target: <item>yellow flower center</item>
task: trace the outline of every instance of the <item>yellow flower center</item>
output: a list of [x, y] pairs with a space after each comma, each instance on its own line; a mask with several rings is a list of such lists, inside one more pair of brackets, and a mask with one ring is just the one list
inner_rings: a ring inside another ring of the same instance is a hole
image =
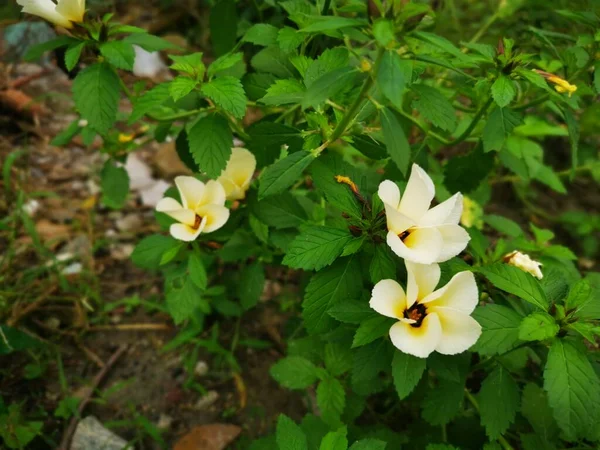
[[200, 226], [202, 221], [202, 217], [197, 214], [195, 216], [195, 221], [193, 226], [191, 227], [195, 230], [197, 230]]

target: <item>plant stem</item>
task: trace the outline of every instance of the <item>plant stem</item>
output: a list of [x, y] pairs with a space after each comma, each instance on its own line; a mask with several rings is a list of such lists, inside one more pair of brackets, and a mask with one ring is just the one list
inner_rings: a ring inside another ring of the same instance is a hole
[[175, 121], [176, 120], [196, 115], [202, 112], [208, 112], [216, 109], [211, 107], [209, 108], [199, 109], [187, 111], [166, 116], [157, 116], [151, 113], [148, 113], [147, 116], [152, 119], [161, 122]]
[[347, 110], [345, 114], [332, 133], [328, 140], [329, 142], [333, 142], [343, 135], [352, 121], [354, 120], [358, 111], [366, 99], [370, 90], [373, 85], [378, 72], [379, 68], [385, 49], [383, 48], [379, 48], [372, 73], [367, 78], [364, 82], [360, 92], [355, 100]]
[[470, 43], [476, 43], [486, 32], [495, 22], [500, 16], [499, 17], [499, 12], [497, 9], [496, 11], [479, 29], [469, 42]]
[[[474, 407], [478, 414], [480, 414], [480, 410], [479, 405], [477, 401], [467, 388], [465, 388], [464, 391], [467, 398], [472, 405]], [[505, 450], [514, 450], [513, 448], [508, 442], [501, 434], [497, 439], [497, 441], [501, 444], [504, 449]]]
[[473, 119], [469, 125], [462, 134], [457, 137], [457, 138], [453, 140], [453, 144], [456, 144], [465, 140], [471, 133], [477, 124], [481, 119], [493, 102], [493, 98], [491, 96], [482, 107], [478, 110]]

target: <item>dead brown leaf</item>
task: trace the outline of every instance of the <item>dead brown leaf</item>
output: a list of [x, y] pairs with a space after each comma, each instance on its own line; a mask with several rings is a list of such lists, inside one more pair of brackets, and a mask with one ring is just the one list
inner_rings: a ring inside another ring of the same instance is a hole
[[241, 432], [241, 427], [230, 424], [220, 424], [201, 425], [193, 428], [174, 445], [174, 450], [223, 450], [238, 437]]
[[69, 237], [70, 233], [69, 226], [62, 224], [57, 224], [50, 221], [46, 219], [43, 219], [36, 223], [36, 230], [41, 237], [45, 240], [64, 238]]

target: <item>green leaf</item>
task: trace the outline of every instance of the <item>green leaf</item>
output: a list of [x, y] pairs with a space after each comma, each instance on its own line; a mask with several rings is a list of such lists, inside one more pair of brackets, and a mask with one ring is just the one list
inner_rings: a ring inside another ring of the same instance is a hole
[[75, 119], [71, 124], [52, 139], [51, 144], [53, 146], [59, 147], [68, 144], [76, 135], [80, 133], [82, 129], [79, 125], [79, 119]]
[[422, 413], [423, 418], [431, 425], [447, 425], [460, 411], [462, 406], [464, 394], [464, 383], [453, 382], [445, 380], [441, 380], [437, 386], [428, 390], [422, 405], [423, 408]]
[[371, 318], [375, 317], [375, 312], [369, 307], [368, 303], [353, 300], [349, 300], [334, 306], [328, 310], [328, 314], [335, 318], [337, 320], [344, 323], [359, 324]]
[[331, 264], [338, 257], [353, 238], [353, 236], [346, 230], [322, 226], [305, 227], [292, 243], [282, 263], [294, 269], [315, 270], [319, 270]]
[[402, 109], [402, 100], [405, 87], [411, 82], [412, 76], [412, 61], [404, 60], [394, 51], [388, 50], [383, 55], [377, 75], [377, 83], [382, 93], [392, 104], [395, 108]]
[[563, 112], [565, 120], [569, 134], [569, 139], [571, 147], [571, 164], [572, 170], [571, 175], [571, 179], [573, 179], [575, 175], [575, 171], [579, 164], [579, 150], [580, 132], [579, 121], [575, 117], [572, 111], [568, 109], [564, 108]]
[[172, 286], [166, 292], [166, 303], [168, 310], [174, 321], [177, 325], [192, 317], [197, 309], [206, 313], [210, 311], [205, 301], [201, 298], [202, 292], [189, 277], [186, 277], [181, 286]]
[[568, 314], [572, 313], [577, 316], [579, 311], [583, 310], [592, 299], [592, 288], [589, 281], [584, 279], [579, 281], [572, 286], [565, 301], [565, 308]]
[[370, 343], [375, 340], [389, 334], [390, 327], [395, 321], [387, 317], [381, 316], [377, 316], [372, 318], [368, 319], [361, 323], [354, 336], [352, 348], [363, 346]]
[[96, 63], [86, 68], [78, 74], [73, 83], [73, 96], [75, 104], [82, 117], [88, 121], [90, 127], [91, 127], [101, 134], [107, 134], [112, 127], [116, 120], [119, 100], [119, 78], [112, 68], [107, 63]]
[[305, 87], [300, 81], [293, 79], [285, 79], [283, 80], [277, 80], [268, 88], [265, 96], [260, 99], [261, 103], [269, 105], [299, 104], [304, 97], [305, 91]]
[[492, 439], [496, 439], [503, 434], [514, 420], [519, 406], [519, 388], [508, 371], [499, 365], [483, 382], [478, 397], [480, 411], [481, 421], [486, 430], [486, 434]]
[[317, 378], [317, 369], [312, 362], [304, 358], [297, 356], [290, 356], [280, 359], [276, 364], [271, 367], [270, 372], [271, 376], [281, 385], [289, 389], [304, 389], [316, 382]]
[[268, 225], [278, 229], [289, 228], [296, 228], [305, 222], [308, 218], [305, 211], [295, 197], [289, 191], [281, 194], [268, 197], [265, 199], [255, 203], [251, 203], [253, 213], [263, 222]]
[[140, 268], [148, 270], [157, 270], [160, 266], [163, 254], [178, 245], [179, 242], [170, 237], [156, 234], [142, 239], [135, 248], [131, 256], [133, 263]]
[[194, 90], [199, 83], [194, 79], [182, 76], [178, 76], [170, 83], [169, 88], [169, 92], [172, 99], [176, 102], [183, 98]]
[[299, 31], [306, 33], [318, 33], [328, 31], [337, 30], [350, 27], [359, 27], [367, 25], [367, 21], [363, 19], [350, 18], [338, 16], [310, 16], [305, 19], [311, 24], [303, 28]]
[[482, 326], [482, 334], [476, 344], [474, 350], [483, 355], [503, 354], [517, 345], [519, 341], [518, 337], [520, 324], [522, 317], [511, 309], [504, 306], [493, 304], [489, 304], [482, 307], [477, 307], [472, 315]]
[[281, 414], [278, 419], [277, 423], [276, 436], [277, 445], [279, 450], [308, 450], [307, 438], [301, 428], [291, 419], [285, 415]]
[[70, 73], [79, 61], [82, 52], [87, 44], [86, 40], [81, 42], [70, 44], [65, 53], [65, 66]]
[[304, 42], [305, 36], [297, 30], [286, 26], [278, 31], [277, 42], [281, 50], [286, 53], [290, 53], [293, 52]]
[[514, 82], [507, 76], [503, 74], [500, 74], [493, 84], [491, 90], [493, 99], [499, 107], [503, 108], [511, 103], [514, 98], [516, 94], [516, 90]]
[[396, 165], [405, 176], [407, 172], [411, 155], [411, 149], [398, 118], [393, 111], [388, 108], [383, 108], [380, 113], [384, 139], [388, 153]]
[[372, 283], [375, 284], [381, 280], [390, 278], [393, 279], [396, 277], [396, 263], [393, 254], [387, 245], [376, 245], [369, 269], [370, 278]]
[[132, 45], [137, 45], [141, 47], [145, 50], [149, 52], [153, 52], [166, 50], [171, 49], [177, 49], [181, 50], [181, 48], [174, 44], [173, 44], [166, 40], [150, 34], [144, 33], [134, 33], [124, 38], [122, 41]]
[[350, 350], [346, 345], [334, 342], [328, 342], [325, 347], [324, 361], [327, 371], [333, 376], [339, 376], [348, 371], [352, 366], [352, 354]]
[[243, 55], [240, 51], [235, 53], [228, 53], [218, 58], [212, 62], [208, 69], [207, 73], [209, 78], [211, 78], [220, 72], [224, 71], [232, 67], [241, 62], [243, 58]]
[[263, 291], [265, 283], [265, 272], [263, 264], [259, 262], [255, 262], [246, 267], [242, 270], [238, 287], [238, 294], [242, 307], [247, 310], [255, 306], [259, 301]]
[[515, 238], [522, 237], [524, 233], [520, 226], [515, 222], [505, 217], [497, 215], [487, 215], [483, 218], [485, 222], [497, 231], [508, 236]]
[[395, 40], [394, 24], [392, 21], [385, 19], [379, 19], [373, 23], [372, 31], [375, 38], [381, 47], [386, 47], [391, 42]]
[[302, 148], [303, 140], [298, 129], [283, 124], [266, 121], [263, 121], [252, 124], [246, 131], [251, 139], [247, 147], [254, 153], [257, 158], [258, 167], [262, 167], [275, 161], [280, 155], [282, 146], [287, 145], [292, 152]]
[[304, 82], [307, 87], [309, 87], [318, 79], [327, 73], [340, 68], [349, 67], [349, 54], [347, 49], [342, 47], [335, 47], [337, 48], [327, 49], [321, 54], [316, 61], [311, 62], [310, 64], [306, 69], [304, 76]]
[[114, 209], [119, 209], [123, 207], [126, 202], [129, 191], [129, 177], [126, 170], [122, 167], [116, 166], [114, 162], [110, 160], [105, 163], [101, 173], [102, 203], [108, 207]]
[[392, 357], [397, 351], [386, 340], [381, 339], [365, 346], [359, 348], [354, 351], [354, 355], [351, 380], [355, 392], [358, 386], [365, 383], [372, 384], [377, 378], [378, 372], [388, 371], [392, 361]]
[[181, 72], [192, 77], [197, 80], [201, 81], [204, 75], [206, 69], [202, 60], [203, 56], [202, 51], [185, 55], [169, 55], [169, 57], [173, 62], [170, 68], [176, 71]]
[[496, 263], [492, 265], [481, 267], [479, 270], [495, 287], [509, 293], [513, 294], [545, 311], [548, 307], [548, 301], [545, 293], [537, 279], [518, 268], [504, 263]]
[[202, 290], [206, 290], [207, 286], [207, 275], [205, 267], [202, 261], [198, 255], [194, 253], [189, 256], [188, 263], [188, 272], [191, 280], [198, 288]]
[[598, 405], [600, 401], [600, 382], [597, 375], [584, 353], [568, 342], [558, 339], [551, 346], [544, 371], [544, 388], [548, 394], [549, 404], [553, 410], [555, 419], [568, 441], [573, 441], [586, 438], [597, 429], [598, 419]]
[[125, 41], [109, 41], [100, 45], [99, 49], [102, 56], [106, 59], [108, 63], [119, 69], [132, 71], [135, 60], [135, 52], [132, 45]]
[[208, 83], [203, 84], [201, 89], [203, 94], [213, 100], [215, 104], [223, 109], [237, 118], [243, 118], [245, 114], [247, 100], [241, 81], [231, 76], [223, 76], [215, 79]]
[[230, 51], [235, 46], [237, 38], [237, 24], [238, 20], [236, 4], [234, 0], [219, 0], [211, 7], [209, 19], [210, 33], [213, 50], [218, 57]]
[[205, 117], [201, 119], [189, 130], [188, 139], [190, 150], [194, 160], [198, 165], [209, 177], [214, 178], [218, 177], [225, 168], [231, 154], [231, 150], [233, 143], [233, 137], [228, 123], [226, 119], [219, 115], [214, 114]]
[[145, 115], [151, 112], [165, 103], [170, 98], [170, 83], [163, 83], [157, 85], [138, 98], [134, 103], [133, 110], [129, 119], [129, 125], [140, 119]]
[[547, 394], [542, 388], [532, 383], [528, 383], [524, 388], [522, 393], [521, 410], [522, 415], [527, 419], [532, 426], [535, 432], [542, 438], [550, 442], [555, 441], [559, 433], [558, 425], [554, 419], [552, 410], [549, 405]]
[[265, 169], [260, 178], [259, 191], [259, 200], [271, 195], [278, 194], [296, 182], [306, 168], [314, 161], [315, 157], [313, 154], [303, 151], [292, 153], [292, 154], [278, 161]]
[[317, 108], [327, 100], [337, 95], [338, 93], [352, 85], [357, 74], [356, 68], [351, 67], [342, 67], [326, 73], [314, 81], [308, 88], [305, 93], [302, 101], [302, 105], [305, 109], [309, 107]]
[[524, 318], [519, 328], [519, 340], [528, 341], [544, 340], [556, 336], [560, 328], [559, 324], [557, 324], [553, 317], [546, 313], [539, 312], [535, 312]]
[[336, 379], [332, 377], [325, 377], [319, 384], [316, 391], [317, 399], [317, 404], [321, 413], [323, 420], [332, 427], [335, 427], [341, 425], [340, 417], [345, 407], [345, 392], [341, 383]]
[[401, 400], [407, 397], [414, 389], [420, 380], [426, 367], [426, 359], [416, 357], [399, 351], [395, 351], [392, 363], [392, 374], [396, 391]]
[[375, 439], [363, 439], [356, 442], [351, 446], [349, 450], [386, 450], [387, 443], [383, 441]]
[[411, 34], [418, 39], [428, 43], [454, 56], [459, 59], [466, 61], [470, 61], [471, 57], [463, 53], [451, 42], [447, 39], [443, 37], [433, 33], [422, 31], [416, 31]]
[[[6, 325], [0, 325], [0, 355], [5, 355], [17, 351], [27, 350], [44, 347], [44, 343], [24, 332]], [[2, 404], [0, 401], [0, 407]]]
[[362, 282], [359, 258], [354, 255], [349, 257], [341, 258], [332, 265], [313, 275], [306, 289], [303, 305], [303, 316], [307, 330], [312, 334], [327, 331], [336, 323], [327, 313], [335, 304], [358, 297], [362, 288]]
[[455, 111], [451, 104], [444, 95], [434, 88], [423, 84], [413, 84], [410, 89], [417, 94], [417, 98], [412, 103], [412, 107], [418, 111], [424, 118], [431, 122], [436, 126], [447, 131], [453, 131], [457, 124]]
[[23, 57], [24, 61], [30, 62], [37, 61], [42, 57], [44, 53], [55, 50], [62, 47], [71, 46], [76, 46], [81, 42], [74, 38], [66, 36], [60, 36], [51, 40], [36, 45], [30, 46]]
[[495, 108], [490, 114], [483, 130], [482, 138], [485, 152], [496, 150], [498, 151], [502, 149], [506, 140], [511, 134], [514, 128], [522, 123], [522, 117], [517, 113], [506, 108]]
[[329, 432], [323, 439], [319, 448], [319, 450], [346, 450], [348, 446], [348, 441], [346, 436], [347, 432], [345, 427], [333, 432]]
[[242, 40], [245, 42], [249, 42], [257, 45], [264, 46], [274, 45], [277, 41], [277, 37], [279, 32], [278, 28], [272, 25], [260, 23], [252, 25], [246, 32]]
[[352, 137], [352, 146], [369, 158], [377, 160], [384, 159], [388, 157], [387, 152], [385, 146], [370, 136], [368, 135], [356, 135]]
[[[493, 61], [496, 56], [496, 52], [495, 48], [491, 45], [487, 44], [475, 43], [465, 42], [461, 42], [461, 45], [471, 50], [475, 51], [488, 59], [486, 60]], [[536, 72], [531, 72], [534, 73]]]
[[259, 72], [264, 72], [272, 74], [280, 78], [293, 78], [295, 75], [295, 70], [289, 60], [289, 56], [282, 51], [279, 47], [271, 46], [263, 49], [255, 55], [251, 60], [251, 65]]
[[459, 192], [467, 194], [477, 189], [485, 179], [494, 167], [494, 154], [484, 153], [482, 145], [477, 145], [473, 151], [463, 156], [455, 156], [449, 160], [444, 169], [444, 184], [450, 192]]

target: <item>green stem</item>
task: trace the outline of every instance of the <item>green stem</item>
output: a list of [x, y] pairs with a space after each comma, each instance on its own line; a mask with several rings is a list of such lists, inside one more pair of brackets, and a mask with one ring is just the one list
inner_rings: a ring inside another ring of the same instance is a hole
[[[480, 414], [480, 408], [478, 403], [474, 396], [473, 396], [467, 388], [465, 388], [464, 391], [467, 398], [472, 405], [474, 407], [478, 414]], [[506, 440], [502, 435], [500, 435], [497, 440], [502, 446], [505, 450], [514, 450], [512, 446]]]
[[325, 2], [322, 10], [321, 15], [326, 15], [329, 9], [331, 4], [331, 0], [325, 0]]
[[493, 102], [493, 98], [491, 96], [482, 107], [478, 110], [473, 119], [469, 125], [462, 134], [457, 137], [457, 138], [453, 140], [453, 144], [456, 144], [465, 140], [471, 133]]
[[177, 120], [189, 117], [194, 116], [202, 112], [208, 112], [214, 110], [215, 108], [211, 107], [207, 108], [192, 110], [165, 116], [158, 116], [154, 114], [150, 113], [145, 114], [152, 119], [161, 122], [168, 122]]
[[345, 114], [332, 133], [328, 140], [330, 142], [334, 142], [343, 135], [352, 121], [354, 120], [357, 113], [367, 98], [369, 92], [375, 81], [385, 49], [383, 48], [379, 48], [372, 73], [367, 78], [364, 82], [360, 92], [356, 99], [350, 106]]
[[480, 28], [476, 33], [471, 39], [468, 43], [476, 43], [487, 31], [495, 22], [500, 17], [499, 15], [499, 11], [497, 10]]

